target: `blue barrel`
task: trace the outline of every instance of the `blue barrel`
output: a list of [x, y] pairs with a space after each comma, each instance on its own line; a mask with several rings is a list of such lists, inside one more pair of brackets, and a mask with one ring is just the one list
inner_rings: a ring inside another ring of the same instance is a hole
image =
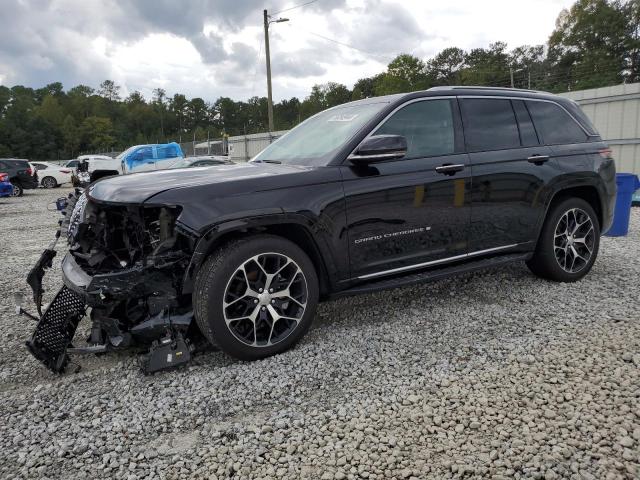
[[632, 198], [635, 191], [640, 188], [640, 182], [637, 175], [626, 173], [616, 173], [617, 195], [613, 223], [606, 236], [625, 236], [628, 232]]

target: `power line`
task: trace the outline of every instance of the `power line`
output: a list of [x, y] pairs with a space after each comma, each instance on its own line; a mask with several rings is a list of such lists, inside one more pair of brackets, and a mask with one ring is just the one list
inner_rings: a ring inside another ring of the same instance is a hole
[[271, 15], [277, 15], [281, 13], [306, 6], [314, 3], [318, 1], [319, 0], [312, 0], [305, 3], [293, 6], [274, 13], [271, 13]]
[[358, 47], [336, 40], [317, 33], [312, 32], [304, 30], [307, 33], [316, 36], [325, 40], [345, 47], [350, 48], [370, 56], [381, 58], [387, 61], [391, 61], [393, 59], [386, 55], [369, 52]]

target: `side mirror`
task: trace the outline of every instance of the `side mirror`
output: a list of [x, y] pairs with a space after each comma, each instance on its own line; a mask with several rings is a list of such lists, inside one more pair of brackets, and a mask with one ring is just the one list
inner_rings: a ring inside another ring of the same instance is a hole
[[372, 163], [402, 158], [407, 154], [407, 142], [405, 137], [400, 135], [374, 135], [364, 140], [348, 158], [354, 165], [366, 165]]

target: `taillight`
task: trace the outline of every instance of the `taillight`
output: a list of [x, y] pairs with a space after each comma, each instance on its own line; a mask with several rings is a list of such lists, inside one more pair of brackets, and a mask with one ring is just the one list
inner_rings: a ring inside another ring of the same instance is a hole
[[67, 174], [71, 173], [71, 170], [60, 170], [61, 173]]
[[607, 159], [612, 159], [612, 150], [609, 148], [605, 148], [607, 149], [602, 149], [598, 152], [602, 158]]
[[4, 182], [8, 181], [8, 174], [6, 173], [0, 173], [0, 182]]
[[33, 173], [33, 171], [31, 167], [30, 167], [26, 169], [26, 173], [29, 175], [32, 175]]

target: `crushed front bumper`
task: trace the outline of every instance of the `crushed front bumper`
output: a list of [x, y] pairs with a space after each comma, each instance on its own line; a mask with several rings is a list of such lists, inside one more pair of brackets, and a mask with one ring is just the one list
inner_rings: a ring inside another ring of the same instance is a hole
[[167, 281], [165, 276], [153, 267], [136, 266], [116, 272], [92, 275], [86, 273], [77, 263], [75, 259], [69, 252], [62, 261], [62, 275], [65, 286], [84, 299], [87, 304], [91, 306], [103, 305], [106, 295], [111, 300], [118, 299], [141, 297], [148, 295], [154, 292], [166, 290]]

